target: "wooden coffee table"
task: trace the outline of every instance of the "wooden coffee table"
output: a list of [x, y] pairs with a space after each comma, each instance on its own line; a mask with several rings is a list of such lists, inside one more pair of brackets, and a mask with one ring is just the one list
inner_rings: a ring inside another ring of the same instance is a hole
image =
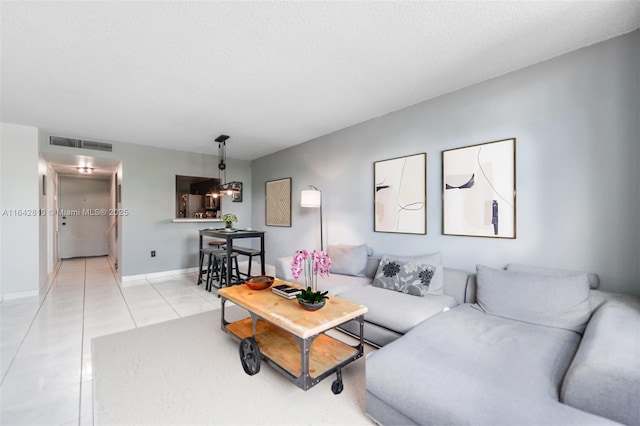
[[[259, 372], [261, 360], [266, 362], [303, 390], [309, 389], [334, 372], [338, 375], [332, 386], [332, 390], [336, 395], [343, 390], [341, 368], [363, 356], [364, 350], [363, 334], [365, 306], [332, 296], [326, 301], [326, 305], [318, 311], [306, 311], [298, 304], [297, 299], [287, 299], [272, 293], [271, 288], [263, 290], [252, 290], [245, 285], [239, 285], [223, 288], [218, 291], [222, 304], [221, 325], [223, 330], [240, 342], [240, 356], [242, 365], [246, 373], [252, 375]], [[352, 320], [358, 321], [360, 325], [360, 333], [358, 346], [351, 346], [324, 333], [329, 330]], [[225, 319], [225, 304], [228, 300], [247, 310], [251, 317], [231, 323]], [[276, 279], [273, 286], [283, 284], [296, 285]]]

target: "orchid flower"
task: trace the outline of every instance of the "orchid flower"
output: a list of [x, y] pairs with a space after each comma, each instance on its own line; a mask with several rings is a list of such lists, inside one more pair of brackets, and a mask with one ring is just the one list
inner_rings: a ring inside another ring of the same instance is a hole
[[314, 250], [310, 253], [306, 250], [297, 250], [291, 263], [291, 271], [295, 280], [298, 280], [300, 276], [304, 274], [305, 283], [307, 287], [311, 287], [315, 290], [317, 283], [317, 276], [328, 277], [332, 266], [332, 262], [326, 251], [318, 251]]

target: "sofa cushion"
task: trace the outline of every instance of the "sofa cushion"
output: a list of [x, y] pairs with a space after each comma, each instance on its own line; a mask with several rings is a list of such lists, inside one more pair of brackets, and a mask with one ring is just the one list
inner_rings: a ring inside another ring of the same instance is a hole
[[330, 274], [329, 277], [318, 277], [317, 286], [318, 290], [323, 291], [327, 291], [332, 295], [339, 295], [340, 293], [371, 285], [371, 278], [347, 275], [335, 274]]
[[364, 276], [368, 277], [372, 279], [374, 278], [377, 272], [381, 258], [380, 256], [370, 255], [367, 259], [367, 267], [366, 265]]
[[544, 327], [485, 314], [470, 304], [457, 306], [420, 324], [399, 339], [367, 356], [366, 391], [418, 424], [476, 424], [493, 425], [504, 424], [533, 425], [611, 423], [600, 418], [569, 407], [558, 401], [560, 383], [580, 341], [580, 336], [573, 332], [555, 328]]
[[358, 289], [337, 294], [339, 297], [367, 306], [368, 310], [365, 314], [365, 321], [372, 323], [403, 334], [407, 332], [421, 322], [457, 304], [454, 298], [446, 295], [440, 295], [428, 294], [423, 297], [410, 297], [404, 293], [390, 291], [369, 285]]
[[475, 278], [475, 274], [470, 274], [466, 271], [443, 267], [444, 277], [444, 281], [443, 294], [451, 296], [455, 298], [459, 305], [466, 302], [470, 302], [467, 298], [469, 284], [471, 276]]
[[414, 256], [405, 256], [383, 255], [379, 263], [379, 267], [373, 282], [373, 286], [398, 291], [409, 294], [422, 296], [427, 293], [434, 294], [443, 294], [443, 281], [444, 273], [442, 263], [442, 258], [440, 253], [435, 253], [430, 255]]
[[545, 326], [561, 328], [581, 333], [590, 317], [591, 311], [588, 276], [584, 273], [558, 276], [506, 270], [500, 270], [478, 265], [477, 270], [477, 305], [485, 312], [489, 314]]
[[331, 273], [356, 276], [365, 276], [365, 272], [367, 264], [368, 252], [367, 244], [357, 245], [329, 245], [327, 252], [332, 262]]
[[[510, 263], [504, 269], [509, 270], [524, 272], [537, 273], [547, 275], [558, 275], [562, 276], [579, 274], [584, 272], [557, 269], [545, 268], [536, 266], [521, 264]], [[599, 276], [594, 273], [587, 273], [590, 289], [597, 289], [599, 286]]]

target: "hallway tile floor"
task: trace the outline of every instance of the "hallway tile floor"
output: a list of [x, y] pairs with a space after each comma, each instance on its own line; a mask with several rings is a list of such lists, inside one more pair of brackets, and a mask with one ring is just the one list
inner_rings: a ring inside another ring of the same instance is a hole
[[128, 282], [125, 288], [120, 287], [106, 257], [63, 260], [52, 284], [44, 298], [32, 297], [6, 301], [0, 304], [0, 339], [1, 343], [0, 362], [1, 383], [0, 388], [0, 424], [4, 426], [19, 425], [93, 425], [91, 338], [220, 308], [220, 301], [215, 295], [204, 290], [203, 286], [196, 286], [196, 274]]

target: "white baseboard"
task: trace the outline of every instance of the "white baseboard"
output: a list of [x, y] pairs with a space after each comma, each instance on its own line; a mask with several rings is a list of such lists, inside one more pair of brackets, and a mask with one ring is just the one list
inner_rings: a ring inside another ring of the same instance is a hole
[[132, 275], [126, 276], [122, 276], [122, 286], [124, 287], [137, 285], [136, 281], [142, 281], [147, 279], [151, 279], [167, 277], [178, 276], [184, 276], [193, 273], [197, 273], [198, 269], [197, 267], [183, 269], [166, 271], [144, 274]]
[[[197, 267], [183, 269], [158, 272], [146, 274], [131, 275], [122, 277], [122, 281], [121, 283], [122, 287], [129, 287], [144, 284], [143, 282], [147, 279], [153, 279], [170, 277], [175, 276], [183, 276], [199, 272]], [[275, 275], [275, 266], [269, 265], [265, 265], [267, 275]], [[248, 265], [248, 261], [240, 261], [238, 265], [241, 271], [246, 272]], [[252, 271], [260, 271], [260, 264], [254, 262], [252, 266]]]
[[48, 275], [48, 279], [45, 289], [46, 287], [46, 289], [44, 293], [45, 295], [49, 290], [51, 286], [54, 282], [57, 276], [59, 269], [62, 264], [62, 260], [58, 259], [53, 269]]
[[23, 298], [36, 296], [40, 295], [38, 290], [33, 290], [31, 291], [14, 292], [8, 293], [0, 294], [0, 303], [4, 303], [2, 302], [12, 300]]

